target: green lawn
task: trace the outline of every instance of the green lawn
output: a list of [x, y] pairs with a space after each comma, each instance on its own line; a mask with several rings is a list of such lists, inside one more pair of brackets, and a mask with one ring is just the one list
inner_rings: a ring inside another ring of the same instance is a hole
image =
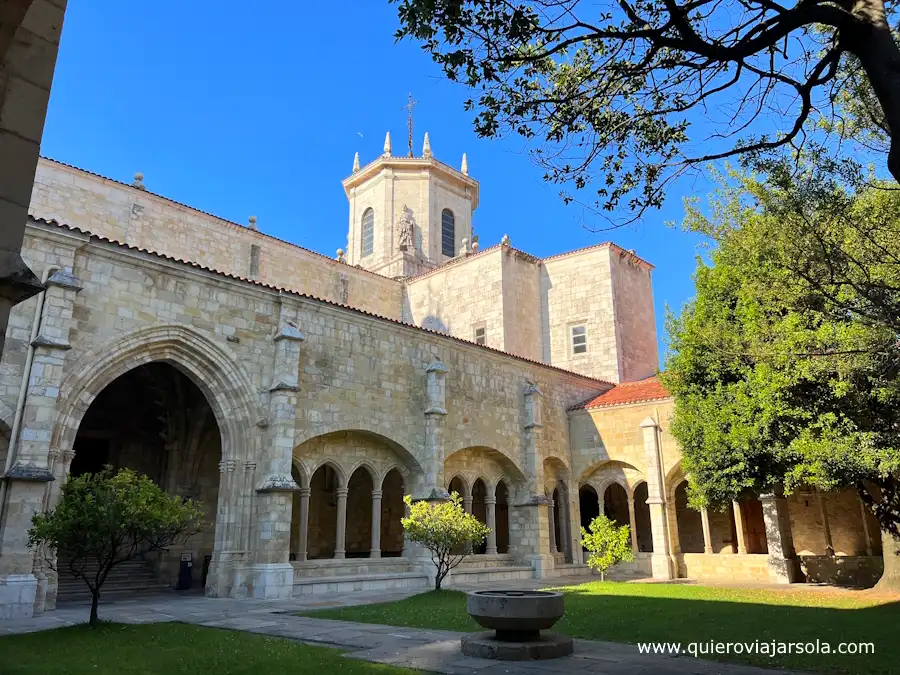
[[198, 675], [208, 673], [218, 675], [296, 675], [336, 673], [343, 675], [412, 675], [415, 671], [343, 658], [338, 650], [302, 645], [285, 640], [246, 633], [179, 624], [126, 625], [108, 623], [92, 629], [86, 625], [0, 638], [0, 674], [5, 675]]
[[[574, 637], [628, 643], [650, 641], [687, 643], [708, 641], [735, 642], [771, 641], [786, 642], [873, 642], [874, 655], [801, 654], [770, 656], [760, 655], [707, 656], [703, 657], [826, 673], [865, 674], [900, 673], [900, 603], [890, 603], [869, 594], [794, 590], [743, 589], [677, 584], [631, 584], [611, 582], [597, 582], [561, 589], [566, 592], [566, 614], [554, 630]], [[425, 593], [399, 602], [310, 612], [309, 616], [371, 623], [465, 631], [481, 630], [465, 612], [465, 595], [459, 592]]]

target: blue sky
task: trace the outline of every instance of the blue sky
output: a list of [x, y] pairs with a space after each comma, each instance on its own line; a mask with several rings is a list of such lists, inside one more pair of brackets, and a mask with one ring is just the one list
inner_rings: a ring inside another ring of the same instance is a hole
[[263, 231], [328, 255], [346, 243], [347, 205], [340, 181], [349, 174], [356, 150], [364, 164], [380, 155], [386, 130], [391, 130], [395, 154], [406, 148], [405, 102], [410, 91], [419, 102], [415, 112], [415, 153], [420, 153], [423, 132], [428, 131], [435, 156], [456, 167], [466, 151], [471, 175], [481, 182], [481, 202], [474, 219], [482, 246], [493, 245], [507, 232], [514, 246], [541, 257], [611, 239], [653, 263], [657, 329], [663, 354], [664, 305], [677, 308], [694, 293], [691, 279], [699, 238], [665, 226], [666, 221], [681, 221], [683, 196], [706, 196], [711, 188], [704, 180], [682, 181], [670, 193], [664, 210], [650, 213], [641, 225], [595, 234], [584, 228], [581, 207], [563, 205], [557, 187], [541, 182], [542, 171], [531, 162], [517, 139], [490, 141], [477, 138], [462, 104], [470, 92], [445, 80], [427, 55], [412, 43], [395, 43], [396, 7], [383, 0], [319, 3], [209, 1], [133, 3], [95, 0], [69, 3], [43, 142], [42, 154], [125, 182], [142, 170], [149, 190], [243, 224], [255, 214]]

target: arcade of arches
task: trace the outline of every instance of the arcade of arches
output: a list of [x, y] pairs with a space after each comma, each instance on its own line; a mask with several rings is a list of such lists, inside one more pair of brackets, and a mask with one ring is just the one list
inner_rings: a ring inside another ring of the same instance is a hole
[[[408, 453], [390, 440], [373, 433], [361, 431], [342, 431], [328, 434], [307, 441], [295, 449], [292, 476], [300, 488], [295, 494], [292, 510], [290, 559], [299, 563], [323, 559], [394, 558], [403, 556], [405, 545], [401, 522], [405, 512], [403, 498], [409, 491], [409, 483], [421, 469]], [[491, 528], [491, 533], [473, 554], [505, 555], [510, 548], [509, 506], [514, 487], [513, 479], [504, 469], [504, 464], [513, 466], [496, 451], [479, 448], [468, 448], [455, 453], [445, 461], [445, 475], [451, 475], [446, 490], [460, 494], [465, 509]]]

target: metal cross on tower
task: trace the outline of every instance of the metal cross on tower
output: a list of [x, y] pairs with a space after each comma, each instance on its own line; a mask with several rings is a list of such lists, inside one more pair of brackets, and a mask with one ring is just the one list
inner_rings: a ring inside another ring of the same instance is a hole
[[414, 100], [410, 92], [408, 100], [408, 104], [402, 108], [408, 111], [408, 156], [413, 158], [413, 109], [418, 102]]

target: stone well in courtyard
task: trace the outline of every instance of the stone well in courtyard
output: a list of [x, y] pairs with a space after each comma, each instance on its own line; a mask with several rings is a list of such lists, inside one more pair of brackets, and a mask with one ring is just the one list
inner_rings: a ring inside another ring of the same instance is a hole
[[471, 657], [516, 661], [551, 659], [569, 655], [573, 652], [573, 642], [570, 637], [543, 632], [550, 628], [564, 615], [564, 598], [562, 593], [548, 591], [490, 590], [470, 592], [467, 598], [467, 611], [480, 625], [493, 631], [464, 637], [461, 642], [463, 653]]

